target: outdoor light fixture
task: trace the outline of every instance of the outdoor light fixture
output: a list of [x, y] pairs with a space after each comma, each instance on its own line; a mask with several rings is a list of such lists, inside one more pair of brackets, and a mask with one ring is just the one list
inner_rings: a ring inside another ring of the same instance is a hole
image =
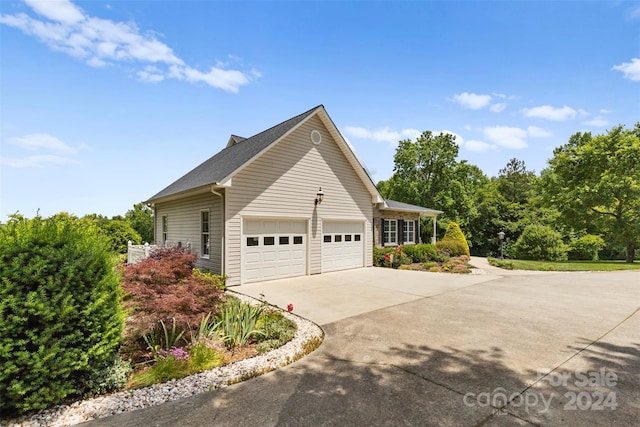
[[317, 193], [315, 201], [315, 205], [322, 203], [324, 196], [324, 194], [321, 188], [322, 187], [320, 187]]
[[503, 259], [504, 258], [503, 251], [503, 243], [505, 235], [506, 234], [502, 231], [498, 232], [498, 234], [500, 241], [500, 245], [501, 257], [499, 258]]

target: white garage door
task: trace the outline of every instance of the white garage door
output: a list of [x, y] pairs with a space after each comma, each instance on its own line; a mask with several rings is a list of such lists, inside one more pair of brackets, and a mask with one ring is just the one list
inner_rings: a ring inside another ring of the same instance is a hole
[[307, 239], [306, 234], [307, 226], [305, 221], [271, 220], [244, 220], [243, 228], [242, 281], [244, 283], [305, 275], [307, 262], [306, 253]]
[[360, 222], [333, 222], [323, 221], [322, 265], [322, 272], [341, 270], [362, 267], [364, 266], [364, 224]]

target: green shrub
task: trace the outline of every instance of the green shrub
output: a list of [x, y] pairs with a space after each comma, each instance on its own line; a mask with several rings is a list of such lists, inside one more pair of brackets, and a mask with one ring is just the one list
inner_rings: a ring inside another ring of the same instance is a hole
[[533, 224], [526, 227], [514, 246], [515, 253], [517, 258], [527, 260], [536, 260], [559, 261], [566, 260], [568, 248], [563, 242], [560, 234], [549, 227], [542, 225]]
[[468, 251], [468, 247], [462, 242], [458, 240], [447, 239], [445, 240], [441, 240], [436, 242], [436, 246], [439, 256], [437, 256], [433, 259], [440, 261], [446, 261], [446, 258], [458, 256], [467, 254], [464, 251]]
[[259, 342], [257, 350], [260, 354], [281, 346], [292, 339], [298, 326], [293, 321], [287, 318], [279, 311], [264, 311], [258, 322], [257, 327], [261, 334], [256, 337]]
[[513, 262], [505, 260], [493, 258], [494, 257], [490, 257], [486, 259], [490, 265], [501, 268], [511, 270], [515, 269], [514, 268]]
[[193, 276], [197, 279], [206, 284], [217, 287], [220, 290], [226, 290], [226, 275], [220, 275], [201, 270], [195, 267], [192, 271]]
[[571, 242], [569, 256], [573, 260], [587, 260], [598, 261], [599, 257], [599, 251], [605, 248], [606, 245], [604, 241], [600, 236], [594, 235], [585, 235]]
[[437, 250], [435, 246], [430, 244], [417, 244], [413, 245], [403, 245], [402, 249], [406, 256], [410, 257], [413, 263], [421, 263], [429, 261], [436, 257]]
[[383, 267], [388, 267], [397, 269], [399, 266], [412, 263], [412, 258], [403, 253], [403, 246], [398, 246], [396, 247], [390, 247], [380, 248], [374, 247], [374, 266]]
[[93, 393], [112, 386], [104, 378], [117, 362], [114, 358], [121, 343], [124, 316], [121, 307], [121, 289], [108, 242], [91, 223], [64, 214], [46, 219], [38, 217], [31, 220], [16, 216], [0, 227], [0, 369], [0, 413], [18, 413], [45, 408], [68, 397]]
[[470, 252], [468, 244], [466, 239], [463, 233], [458, 224], [454, 222], [450, 222], [446, 229], [445, 234], [442, 241], [452, 241], [457, 242], [456, 248], [460, 248], [450, 254], [453, 256], [465, 255], [469, 256]]

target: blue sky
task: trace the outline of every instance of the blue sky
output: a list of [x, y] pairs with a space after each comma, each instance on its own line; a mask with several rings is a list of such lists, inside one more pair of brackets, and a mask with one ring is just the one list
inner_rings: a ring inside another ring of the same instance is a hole
[[461, 156], [493, 177], [513, 157], [524, 160], [528, 168], [540, 172], [554, 149], [579, 130], [601, 133], [620, 123], [630, 128], [640, 117], [640, 2], [623, 1], [511, 2], [361, 2], [75, 1], [1, 1], [0, 8], [0, 220], [17, 211], [28, 217], [65, 211], [80, 215], [95, 213], [111, 216], [125, 213], [132, 205], [151, 196], [224, 147], [231, 133], [247, 137], [322, 103], [344, 136], [351, 142], [376, 181], [391, 177], [396, 143], [426, 130], [456, 134]]

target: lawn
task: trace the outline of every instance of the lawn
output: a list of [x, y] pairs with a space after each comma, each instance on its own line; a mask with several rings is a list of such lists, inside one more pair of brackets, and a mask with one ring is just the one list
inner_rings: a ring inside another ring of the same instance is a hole
[[521, 260], [512, 259], [508, 260], [499, 260], [489, 258], [490, 264], [499, 267], [509, 269], [527, 270], [548, 271], [606, 271], [629, 270], [640, 270], [640, 262], [629, 264], [623, 261], [543, 261]]

